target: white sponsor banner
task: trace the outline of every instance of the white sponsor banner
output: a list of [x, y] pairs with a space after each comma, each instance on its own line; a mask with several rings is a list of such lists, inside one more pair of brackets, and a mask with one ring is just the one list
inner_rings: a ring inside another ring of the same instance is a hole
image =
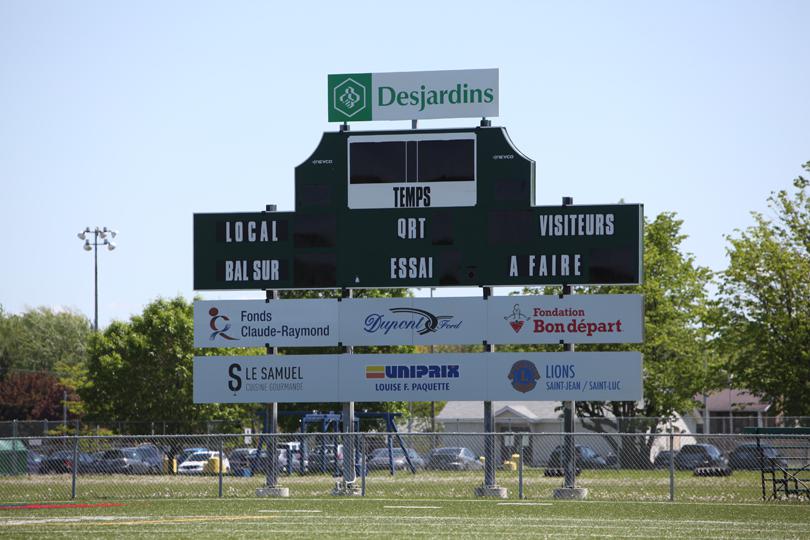
[[193, 402], [200, 403], [340, 402], [337, 381], [339, 367], [337, 355], [270, 355], [266, 356], [207, 356], [194, 358], [193, 387]]
[[485, 313], [481, 299], [475, 298], [382, 298], [378, 299], [344, 299], [340, 304], [340, 341], [347, 345], [407, 345], [460, 344], [481, 342], [485, 327]]
[[498, 117], [498, 104], [499, 90], [498, 69], [478, 69], [474, 70], [464, 70], [372, 73], [372, 120], [396, 120], [471, 117]]
[[644, 339], [643, 295], [601, 295], [535, 296], [490, 297], [487, 302], [487, 341], [497, 344], [571, 343], [641, 343]]
[[334, 299], [314, 299], [302, 300], [293, 299], [289, 300], [242, 300], [194, 301], [194, 346], [204, 348], [233, 347], [262, 347], [266, 345], [281, 347], [299, 347], [332, 346], [338, 344], [338, 302]]
[[194, 307], [195, 347], [260, 347], [265, 346], [294, 347], [378, 345], [414, 345], [475, 344], [484, 341], [495, 344], [584, 343], [643, 343], [643, 295], [572, 295], [561, 298], [557, 296], [520, 296], [480, 298], [472, 297], [353, 299], [271, 300], [196, 301]]
[[559, 353], [484, 353], [373, 355], [307, 355], [251, 357], [195, 357], [194, 362], [194, 403], [204, 403], [394, 401], [499, 400], [540, 401], [583, 400], [592, 401], [636, 401], [642, 399], [642, 358], [639, 352], [563, 352]]

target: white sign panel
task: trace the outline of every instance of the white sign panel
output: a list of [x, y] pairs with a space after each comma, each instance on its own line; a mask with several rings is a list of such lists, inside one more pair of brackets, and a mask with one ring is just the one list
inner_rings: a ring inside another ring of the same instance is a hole
[[490, 297], [487, 302], [487, 341], [498, 344], [607, 343], [641, 343], [644, 339], [643, 295], [572, 295], [562, 296], [535, 296]]
[[328, 75], [328, 118], [330, 122], [427, 119], [441, 118], [498, 117], [499, 91], [498, 69], [487, 69], [405, 72], [334, 74]]
[[207, 356], [194, 358], [193, 387], [193, 402], [199, 403], [340, 402], [337, 381], [339, 365], [337, 355], [270, 355], [266, 356]]
[[482, 341], [485, 328], [485, 315], [481, 298], [405, 298], [387, 299], [344, 299], [340, 304], [340, 341], [347, 345], [417, 345], [478, 343]]
[[292, 300], [250, 300], [194, 301], [194, 346], [204, 348], [235, 347], [262, 347], [266, 345], [281, 347], [300, 347], [333, 346], [338, 344], [338, 302], [334, 299], [318, 299]]
[[642, 358], [639, 352], [564, 352], [560, 353], [483, 353], [375, 355], [312, 355], [245, 357], [198, 357], [194, 359], [194, 403], [202, 403], [397, 401], [494, 400], [549, 401], [575, 400], [586, 401], [636, 401], [642, 399]]

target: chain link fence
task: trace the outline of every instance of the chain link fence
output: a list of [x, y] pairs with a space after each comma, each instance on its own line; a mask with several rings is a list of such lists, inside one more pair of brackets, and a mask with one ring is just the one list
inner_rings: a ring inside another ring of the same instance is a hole
[[[187, 423], [169, 420], [143, 421], [84, 421], [77, 419], [47, 420], [20, 420], [0, 421], [0, 437], [37, 437], [68, 434], [93, 435], [168, 435], [180, 433], [197, 434], [241, 433], [247, 428], [256, 433], [262, 429], [263, 421], [258, 417], [239, 420], [213, 420], [202, 422], [198, 429], [190, 431]], [[747, 427], [810, 427], [810, 417], [760, 416], [710, 416], [710, 434], [740, 433]], [[652, 427], [665, 428], [671, 425], [669, 418], [627, 417], [594, 418], [578, 417], [576, 421], [576, 431], [643, 432]], [[442, 420], [438, 425], [433, 418], [422, 416], [404, 417], [400, 422], [409, 431], [430, 431], [435, 424], [438, 431], [465, 431], [471, 420]], [[499, 418], [497, 424], [508, 432], [518, 428], [522, 423], [519, 419]], [[563, 431], [563, 417], [549, 419], [539, 419], [535, 422], [551, 424], [557, 423]], [[694, 417], [697, 422], [694, 431], [702, 433], [704, 417]], [[482, 420], [477, 419], [476, 424], [482, 424]]]
[[[81, 436], [0, 438], [0, 498], [7, 503], [80, 499], [254, 497], [262, 486], [287, 487], [291, 497], [328, 497], [344, 480], [344, 466], [353, 460], [344, 454], [355, 448], [353, 494], [382, 498], [435, 499], [472, 497], [485, 478], [487, 438], [492, 442], [495, 482], [509, 498], [548, 499], [565, 481], [565, 433], [428, 433], [410, 434], [382, 433], [291, 434], [163, 436]], [[575, 434], [575, 486], [587, 489], [589, 500], [747, 502], [794, 497], [810, 500], [810, 436], [776, 436], [649, 434]]]

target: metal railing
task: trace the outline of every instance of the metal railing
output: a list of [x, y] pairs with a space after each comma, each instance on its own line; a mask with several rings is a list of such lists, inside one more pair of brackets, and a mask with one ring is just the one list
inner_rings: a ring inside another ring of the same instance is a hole
[[[484, 483], [484, 454], [488, 438], [494, 446], [496, 484], [509, 498], [550, 499], [563, 482], [563, 433], [506, 433], [375, 433], [142, 436], [81, 436], [0, 438], [0, 501], [11, 502], [144, 498], [255, 497], [259, 487], [287, 487], [291, 497], [322, 497], [335, 493], [343, 478], [343, 467], [353, 461], [343, 456], [349, 437], [354, 438], [356, 483], [350, 487], [353, 494], [387, 498], [471, 498]], [[810, 436], [686, 435], [669, 433], [619, 434], [576, 433], [576, 487], [586, 488], [591, 500], [755, 502], [763, 499], [761, 464], [750, 445], [774, 446], [785, 449], [774, 463], [791, 470], [807, 470], [810, 463]], [[272, 460], [268, 448], [277, 449]]]

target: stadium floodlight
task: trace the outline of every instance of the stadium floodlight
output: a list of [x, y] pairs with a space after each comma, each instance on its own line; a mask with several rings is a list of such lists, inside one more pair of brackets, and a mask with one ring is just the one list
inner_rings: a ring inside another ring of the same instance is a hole
[[[87, 227], [76, 235], [80, 240], [84, 240], [83, 249], [86, 251], [94, 251], [94, 331], [98, 332], [98, 246], [106, 246], [108, 251], [113, 250], [118, 246], [107, 238], [109, 234], [113, 239], [118, 235], [117, 231], [104, 227], [96, 227], [93, 229]], [[93, 242], [87, 236], [93, 234]]]

